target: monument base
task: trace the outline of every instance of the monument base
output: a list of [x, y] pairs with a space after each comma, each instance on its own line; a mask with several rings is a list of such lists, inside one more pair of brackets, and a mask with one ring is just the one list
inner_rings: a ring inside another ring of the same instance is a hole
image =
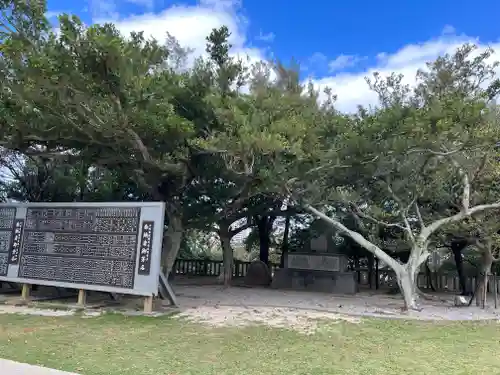
[[307, 290], [321, 292], [340, 294], [354, 294], [358, 292], [358, 286], [355, 272], [338, 272], [312, 271], [289, 269], [275, 269], [271, 288], [282, 289]]

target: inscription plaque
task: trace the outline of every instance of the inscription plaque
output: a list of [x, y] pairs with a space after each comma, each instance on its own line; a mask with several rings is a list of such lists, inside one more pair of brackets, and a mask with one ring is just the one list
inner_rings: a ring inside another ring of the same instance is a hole
[[9, 255], [9, 264], [18, 264], [19, 260], [19, 255], [21, 248], [22, 234], [24, 223], [24, 219], [15, 219], [14, 223], [14, 227], [12, 233], [12, 237]]
[[0, 276], [3, 276], [7, 275], [9, 260], [9, 252], [11, 248], [12, 238], [12, 234], [16, 212], [16, 208], [12, 207], [4, 207], [0, 209]]
[[142, 225], [142, 229], [140, 249], [139, 263], [139, 267], [138, 274], [144, 275], [148, 275], [150, 272], [151, 260], [152, 244], [154, 225], [154, 221], [144, 221]]
[[320, 271], [327, 271], [340, 272], [340, 257], [333, 255], [305, 254], [297, 254], [289, 253], [287, 256], [287, 267], [293, 269], [311, 270]]
[[140, 207], [75, 207], [45, 207], [27, 208], [26, 218], [22, 238], [18, 277], [23, 278], [88, 284], [124, 288], [133, 288], [134, 284], [140, 215]]

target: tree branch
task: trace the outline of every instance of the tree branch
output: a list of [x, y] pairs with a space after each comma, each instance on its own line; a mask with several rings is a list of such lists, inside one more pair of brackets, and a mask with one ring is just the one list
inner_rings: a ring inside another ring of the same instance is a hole
[[360, 208], [356, 205], [354, 203], [350, 202], [354, 209], [354, 211], [358, 216], [362, 218], [370, 221], [374, 223], [385, 227], [392, 228], [396, 227], [402, 229], [404, 232], [408, 229], [403, 226], [397, 223], [388, 223], [377, 219], [369, 215], [362, 212]]
[[431, 235], [441, 227], [445, 225], [454, 223], [462, 220], [479, 212], [495, 209], [500, 209], [500, 202], [495, 202], [497, 203], [478, 205], [471, 208], [466, 211], [462, 211], [452, 216], [446, 218], [440, 219], [432, 223], [421, 231], [420, 235], [418, 237], [422, 242], [427, 241], [430, 235]]
[[479, 166], [474, 173], [473, 178], [472, 176], [471, 182], [475, 181], [477, 179], [484, 169], [487, 163], [488, 158], [488, 154], [485, 154], [481, 160], [481, 162]]
[[303, 205], [303, 207], [305, 210], [318, 217], [349, 237], [358, 244], [367, 250], [386, 263], [397, 272], [398, 270], [402, 270], [402, 265], [381, 249], [376, 245], [369, 241], [365, 238], [359, 233], [351, 230], [346, 227], [338, 221], [329, 217], [322, 212], [307, 204]]
[[423, 220], [418, 203], [416, 201], [415, 204], [415, 209], [421, 228], [422, 229], [426, 227], [426, 226]]
[[428, 153], [437, 156], [447, 157], [457, 153], [463, 150], [463, 146], [459, 148], [451, 151], [437, 151], [430, 149], [412, 149], [407, 151], [407, 154], [418, 153]]
[[471, 189], [469, 177], [467, 173], [459, 163], [453, 158], [451, 158], [451, 161], [453, 165], [457, 168], [458, 172], [458, 174], [462, 177], [462, 181], [463, 189], [462, 198], [461, 202], [463, 211], [467, 211], [469, 209], [470, 203], [470, 191]]
[[249, 198], [251, 189], [253, 184], [253, 179], [248, 179], [243, 185], [236, 195], [232, 202], [228, 204], [222, 212], [222, 217], [230, 217], [234, 215], [236, 211], [242, 208], [245, 201]]
[[397, 203], [399, 207], [400, 214], [402, 218], [405, 225], [405, 231], [408, 235], [411, 242], [415, 244], [415, 238], [410, 224], [407, 215], [409, 209], [413, 204], [416, 200], [416, 196], [413, 198], [409, 205], [405, 206], [402, 200], [396, 195], [388, 181], [386, 181], [387, 187], [389, 192]]
[[241, 232], [254, 226], [254, 223], [250, 222], [239, 227], [229, 231], [230, 236], [232, 237]]

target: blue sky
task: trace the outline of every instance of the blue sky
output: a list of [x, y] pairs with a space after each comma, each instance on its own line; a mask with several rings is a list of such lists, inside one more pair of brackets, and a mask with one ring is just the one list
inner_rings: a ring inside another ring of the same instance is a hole
[[371, 1], [361, 0], [343, 1], [311, 0], [307, 2], [297, 2], [282, 0], [197, 0], [181, 1], [153, 0], [85, 0], [75, 1], [49, 0], [49, 16], [62, 11], [78, 14], [86, 23], [109, 21], [115, 22], [123, 32], [144, 30], [149, 34], [161, 39], [167, 31], [177, 37], [182, 43], [195, 49], [195, 53], [203, 54], [204, 38], [212, 28], [225, 24], [232, 30], [235, 53], [249, 55], [252, 61], [274, 56], [286, 62], [293, 57], [301, 63], [304, 77], [313, 79], [318, 86], [331, 86], [338, 95], [341, 109], [351, 110], [358, 104], [370, 104], [375, 99], [364, 84], [364, 77], [376, 71], [387, 73], [394, 71], [408, 76], [408, 83], [412, 82], [415, 71], [442, 53], [451, 52], [464, 42], [475, 42], [482, 48], [492, 46], [499, 50], [500, 24], [497, 19], [500, 12], [500, 2], [492, 0], [475, 0], [471, 8], [471, 2], [464, 0], [413, 0], [401, 1], [389, 0]]

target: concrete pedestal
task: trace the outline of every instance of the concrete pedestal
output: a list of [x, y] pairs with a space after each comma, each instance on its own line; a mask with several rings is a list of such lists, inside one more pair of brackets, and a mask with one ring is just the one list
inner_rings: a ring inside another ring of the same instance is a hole
[[340, 294], [353, 294], [357, 293], [358, 289], [355, 272], [338, 272], [312, 271], [288, 269], [276, 269], [274, 275], [271, 287], [278, 289], [309, 290], [313, 291]]

